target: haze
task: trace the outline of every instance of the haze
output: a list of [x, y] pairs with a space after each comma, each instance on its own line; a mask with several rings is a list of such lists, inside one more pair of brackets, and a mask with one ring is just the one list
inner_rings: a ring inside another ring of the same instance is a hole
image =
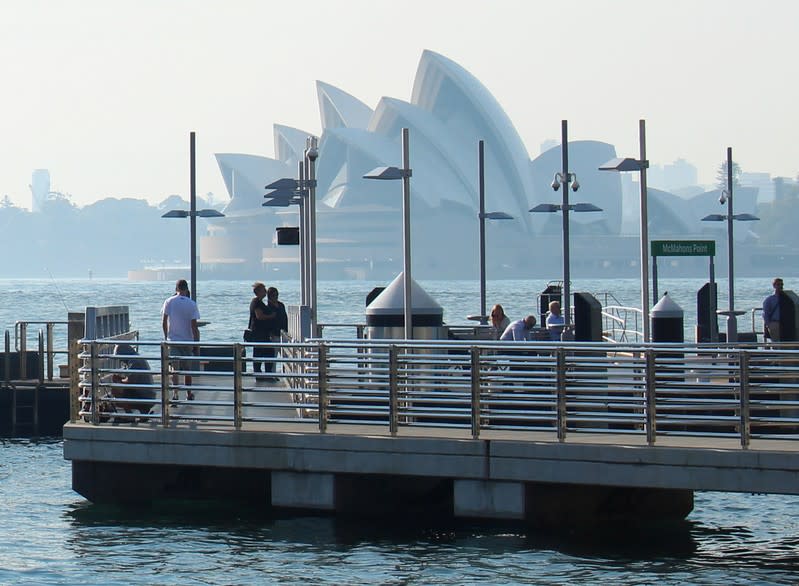
[[569, 119], [570, 140], [595, 139], [615, 144], [620, 155], [637, 155], [638, 118], [646, 118], [648, 158], [657, 165], [684, 158], [698, 168], [700, 183], [713, 183], [727, 146], [732, 146], [742, 170], [794, 178], [799, 168], [794, 146], [799, 96], [793, 64], [799, 3], [786, 1], [697, 0], [661, 2], [563, 0], [556, 2], [451, 0], [391, 2], [368, 0], [272, 2], [237, 0], [215, 1], [0, 0], [0, 77], [4, 86], [0, 117], [0, 195], [29, 208], [31, 170], [49, 168], [54, 190], [68, 193], [79, 206], [106, 197], [139, 197], [155, 203], [170, 194], [188, 194], [188, 132], [197, 131], [198, 193], [227, 198], [213, 155], [217, 152], [239, 152], [273, 156], [272, 124], [279, 123], [321, 133], [314, 84], [319, 79], [340, 87], [373, 107], [383, 95], [409, 100], [419, 55], [426, 47], [450, 57], [479, 78], [509, 114], [533, 158], [544, 140], [559, 138], [560, 119]]

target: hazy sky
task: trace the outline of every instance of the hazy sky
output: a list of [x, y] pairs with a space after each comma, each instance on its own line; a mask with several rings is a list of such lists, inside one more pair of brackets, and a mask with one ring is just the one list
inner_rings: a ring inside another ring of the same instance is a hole
[[794, 0], [549, 0], [407, 0], [403, 2], [375, 0], [0, 0], [0, 80], [3, 89], [0, 116], [0, 193], [28, 207], [30, 175], [34, 168], [49, 168], [54, 189], [68, 193], [81, 205], [106, 196], [144, 197], [154, 202], [172, 193], [188, 195], [188, 132], [197, 131], [198, 193], [226, 194], [213, 154], [227, 151], [273, 156], [273, 123], [321, 132], [314, 81], [321, 80], [339, 87], [374, 107], [382, 95], [409, 100], [421, 51], [428, 48], [451, 58], [479, 78], [510, 116], [533, 158], [544, 140], [560, 138], [560, 119], [568, 119], [570, 139], [597, 139], [615, 144], [620, 155], [638, 155], [638, 118], [646, 118], [648, 158], [659, 165], [683, 157], [698, 167], [700, 181], [711, 183], [729, 145], [742, 169], [795, 177], [799, 171], [797, 144], [799, 94], [796, 67], [799, 3]]

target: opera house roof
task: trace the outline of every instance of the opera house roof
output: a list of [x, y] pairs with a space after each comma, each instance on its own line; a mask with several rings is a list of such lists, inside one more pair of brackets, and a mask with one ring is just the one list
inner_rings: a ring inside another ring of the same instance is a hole
[[[409, 101], [383, 96], [373, 108], [343, 90], [319, 80], [316, 85], [321, 125], [317, 166], [317, 210], [320, 215], [320, 228], [335, 239], [337, 223], [350, 213], [367, 210], [399, 210], [400, 202], [397, 184], [362, 180], [363, 175], [377, 166], [398, 166], [401, 160], [400, 129], [409, 128], [412, 216], [414, 220], [467, 226], [475, 222], [479, 209], [477, 146], [481, 139], [485, 145], [486, 209], [507, 212], [515, 220], [503, 223], [505, 231], [526, 239], [546, 232], [556, 214], [529, 214], [531, 206], [560, 200], [550, 187], [554, 173], [560, 170], [560, 144], [532, 159], [512, 121], [488, 89], [466, 69], [441, 54], [426, 50], [421, 55]], [[274, 123], [274, 157], [228, 153], [215, 155], [231, 200], [224, 211], [227, 218], [256, 217], [272, 226], [284, 224], [290, 218], [279, 209], [263, 207], [266, 184], [283, 177], [296, 177], [309, 132]], [[598, 172], [599, 165], [617, 156], [613, 145], [593, 140], [569, 141], [569, 161], [583, 188], [575, 197], [603, 208], [601, 213], [573, 214], [574, 234], [621, 235], [624, 201], [620, 174]], [[651, 189], [650, 233], [699, 233], [698, 222], [714, 200], [713, 194], [702, 194], [689, 201]], [[353, 227], [343, 223], [339, 230], [349, 232]], [[738, 208], [748, 212], [744, 201]]]

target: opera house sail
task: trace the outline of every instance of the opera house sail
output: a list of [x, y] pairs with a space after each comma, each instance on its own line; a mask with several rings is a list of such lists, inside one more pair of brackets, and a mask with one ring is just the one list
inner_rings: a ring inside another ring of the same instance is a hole
[[[401, 164], [400, 129], [408, 127], [410, 135], [412, 259], [415, 278], [476, 278], [478, 271], [479, 206], [477, 146], [481, 139], [485, 144], [485, 183], [487, 207], [512, 215], [512, 221], [486, 223], [487, 257], [491, 278], [514, 277], [558, 278], [562, 264], [559, 214], [529, 214], [530, 207], [553, 200], [550, 182], [561, 161], [559, 144], [532, 159], [510, 118], [487, 88], [460, 65], [433, 51], [422, 52], [409, 101], [385, 96], [372, 108], [355, 97], [325, 82], [315, 83], [322, 129], [316, 166], [317, 271], [320, 278], [393, 278], [402, 268], [402, 232], [401, 191], [398, 183], [363, 180], [363, 175], [376, 167]], [[209, 222], [208, 234], [200, 239], [200, 263], [205, 274], [243, 278], [266, 273], [272, 278], [293, 278], [299, 273], [298, 247], [276, 245], [275, 228], [298, 225], [298, 207], [264, 207], [265, 185], [284, 177], [296, 177], [310, 132], [274, 124], [274, 158], [248, 154], [220, 153], [215, 155], [230, 199], [222, 217]], [[634, 274], [636, 234], [625, 234], [623, 218], [624, 199], [620, 174], [598, 172], [599, 165], [616, 156], [613, 145], [597, 141], [574, 141], [569, 144], [571, 165], [585, 187], [581, 194], [604, 211], [597, 214], [573, 214], [571, 257], [575, 272]], [[699, 229], [697, 214], [706, 206], [685, 200], [660, 206], [656, 203], [670, 196], [653, 192], [653, 219], [650, 234], [679, 232], [694, 233]], [[552, 129], [540, 129], [542, 137]]]

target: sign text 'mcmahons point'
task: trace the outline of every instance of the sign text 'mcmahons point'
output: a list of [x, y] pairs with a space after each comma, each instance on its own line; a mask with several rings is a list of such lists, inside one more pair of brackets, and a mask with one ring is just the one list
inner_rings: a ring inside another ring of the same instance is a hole
[[651, 243], [651, 254], [653, 257], [660, 256], [715, 256], [715, 241], [711, 240], [698, 240], [694, 241], [682, 240], [653, 240]]

